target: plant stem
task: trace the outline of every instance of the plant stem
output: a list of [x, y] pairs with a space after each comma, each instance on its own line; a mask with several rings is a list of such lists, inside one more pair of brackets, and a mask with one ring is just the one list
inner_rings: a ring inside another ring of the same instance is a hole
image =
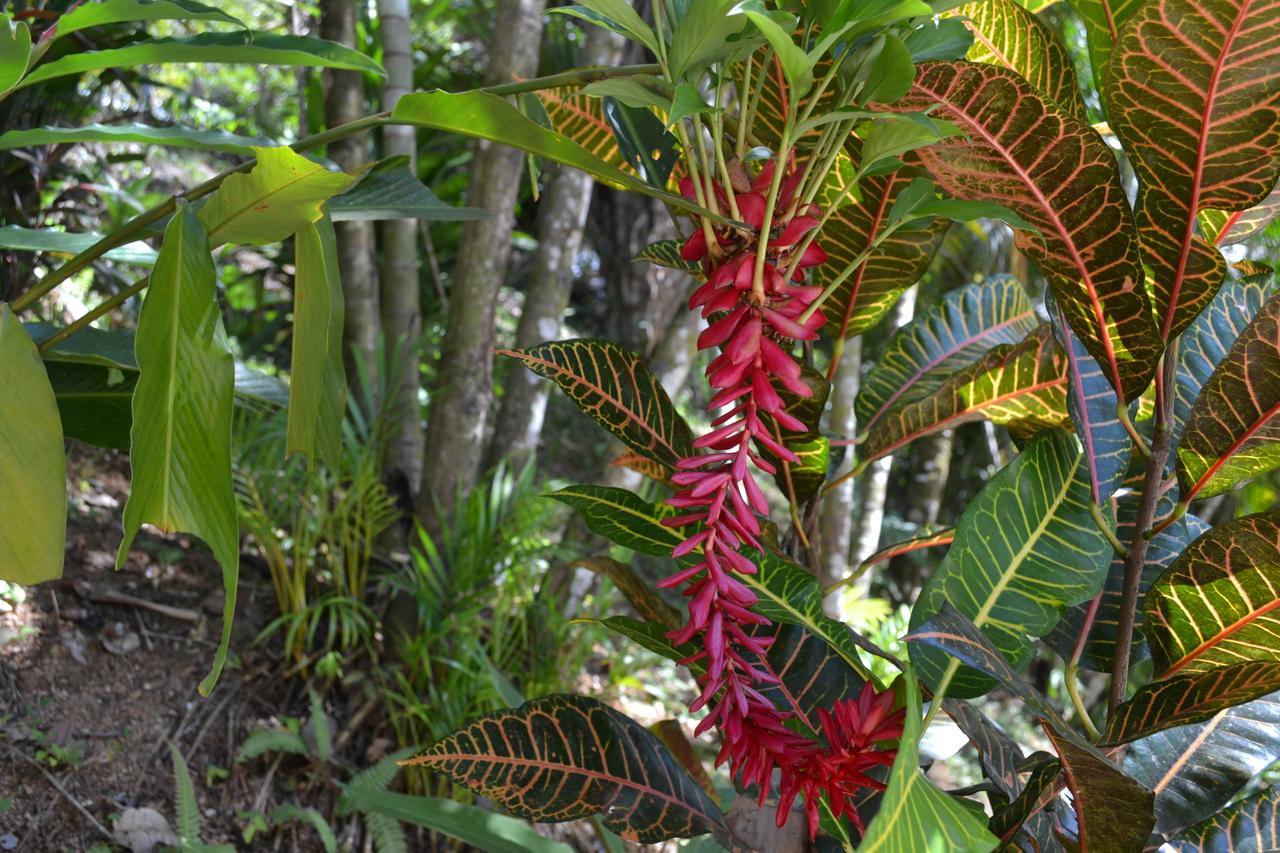
[[921, 730], [922, 733], [927, 731], [932, 721], [941, 709], [945, 693], [958, 670], [960, 665], [958, 660], [952, 659], [934, 691], [930, 700], [930, 708], [924, 719]]
[[1064, 672], [1064, 680], [1067, 691], [1077, 716], [1089, 737], [1092, 741], [1097, 741], [1100, 735], [1091, 718], [1079, 692], [1077, 681], [1077, 665], [1074, 661], [1069, 663]]
[[661, 73], [659, 64], [639, 64], [626, 66], [585, 68], [561, 73], [474, 89], [468, 91], [507, 96], [569, 86], [579, 86], [619, 76], [654, 75]]
[[1112, 530], [1101, 510], [1098, 505], [1090, 501], [1089, 507], [1092, 518], [1099, 529], [1112, 545], [1114, 552], [1124, 557], [1129, 551], [1119, 539], [1114, 530]]
[[142, 292], [149, 283], [149, 275], [103, 302], [65, 327], [39, 342], [36, 348], [42, 353], [46, 352], [122, 304], [132, 297]]

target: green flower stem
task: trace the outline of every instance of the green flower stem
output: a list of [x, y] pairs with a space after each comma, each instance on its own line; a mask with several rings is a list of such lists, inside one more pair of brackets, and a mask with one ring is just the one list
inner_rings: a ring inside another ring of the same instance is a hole
[[741, 87], [737, 93], [738, 124], [735, 145], [735, 154], [740, 161], [745, 155], [746, 149], [748, 106], [751, 94], [750, 82], [752, 71], [753, 55], [748, 54], [744, 67]]
[[809, 319], [821, 306], [870, 256], [879, 246], [886, 239], [891, 235], [901, 223], [895, 223], [877, 235], [867, 247], [854, 258], [808, 307], [800, 316], [797, 321], [803, 323]]
[[1076, 714], [1087, 734], [1090, 739], [1095, 742], [1100, 738], [1100, 734], [1093, 722], [1079, 692], [1077, 680], [1078, 664], [1074, 661], [1069, 663], [1064, 672], [1064, 680], [1066, 688]]
[[757, 244], [752, 289], [754, 297], [760, 301], [764, 301], [763, 278], [770, 232], [772, 226], [778, 194], [781, 186], [787, 159], [790, 153], [790, 137], [794, 123], [794, 105], [791, 106], [783, 129], [779, 149], [776, 156], [774, 172], [766, 202], [766, 206]]

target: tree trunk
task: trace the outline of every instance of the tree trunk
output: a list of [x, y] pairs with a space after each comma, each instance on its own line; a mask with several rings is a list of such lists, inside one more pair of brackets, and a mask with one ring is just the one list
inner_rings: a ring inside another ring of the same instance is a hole
[[[850, 558], [853, 531], [855, 480], [849, 479], [827, 493], [822, 500], [820, 522], [820, 582], [824, 588], [847, 576], [856, 564], [851, 565]], [[857, 431], [854, 403], [860, 384], [861, 358], [861, 337], [856, 337], [844, 343], [844, 351], [832, 381], [827, 433], [834, 439], [852, 439]], [[833, 617], [838, 617], [841, 593], [837, 592], [824, 598], [824, 610]], [[841, 476], [853, 469], [855, 456], [854, 448], [848, 447], [835, 477]]]
[[[380, 328], [379, 303], [373, 256], [373, 230], [370, 222], [351, 221], [335, 223], [339, 265], [345, 303], [344, 358], [349, 384], [358, 389], [362, 375], [371, 381], [377, 379], [377, 347]], [[331, 127], [358, 119], [364, 115], [364, 84], [360, 72], [324, 69], [325, 121]], [[320, 34], [323, 38], [355, 48], [355, 4], [347, 0], [321, 0]], [[354, 135], [329, 143], [328, 156], [345, 171], [353, 172], [363, 166], [367, 159], [365, 140], [361, 135]]]
[[910, 474], [909, 478], [911, 499], [907, 505], [905, 517], [907, 521], [923, 527], [935, 525], [938, 521], [944, 493], [949, 475], [954, 436], [953, 430], [948, 429], [920, 439], [912, 447]]
[[[414, 219], [389, 220], [382, 224], [381, 316], [387, 356], [387, 386], [389, 419], [383, 464], [384, 480], [415, 495], [421, 478], [423, 435], [419, 400], [420, 372], [419, 340], [421, 331], [421, 306], [419, 289], [417, 223]], [[383, 88], [382, 109], [391, 110], [401, 96], [413, 90], [412, 36], [409, 18], [409, 0], [378, 0], [384, 66], [388, 74]], [[410, 126], [391, 125], [383, 129], [383, 144], [385, 156], [409, 156], [408, 169], [416, 175], [416, 130]]]
[[[456, 496], [476, 483], [482, 459], [492, 397], [492, 368], [495, 306], [508, 265], [514, 221], [513, 211], [525, 155], [490, 142], [479, 142], [472, 165], [468, 204], [488, 211], [489, 217], [468, 223], [461, 235], [436, 386], [431, 397], [423, 460], [419, 516], [430, 531], [439, 531], [441, 521], [451, 518]], [[490, 85], [536, 74], [542, 24], [543, 0], [499, 0], [487, 81]]]

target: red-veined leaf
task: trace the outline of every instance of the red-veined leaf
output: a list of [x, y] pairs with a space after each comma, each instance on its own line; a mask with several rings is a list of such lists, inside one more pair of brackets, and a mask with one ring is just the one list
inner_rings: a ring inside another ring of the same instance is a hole
[[1039, 230], [1015, 232], [1017, 245], [1045, 271], [1063, 314], [1125, 402], [1135, 398], [1148, 386], [1163, 347], [1151, 315], [1130, 212], [1113, 154], [1094, 129], [1052, 102], [1014, 72], [995, 66], [958, 62], [921, 63], [912, 92], [893, 106], [896, 111], [933, 109], [932, 116], [957, 124], [967, 135], [947, 139], [917, 152], [943, 189], [956, 197], [994, 202], [1012, 209]]
[[1260, 203], [1246, 210], [1234, 212], [1209, 209], [1201, 211], [1199, 215], [1200, 226], [1205, 239], [1219, 246], [1227, 246], [1245, 241], [1261, 231], [1280, 214], [1280, 184]]
[[1114, 745], [1135, 740], [1172, 727], [1196, 723], [1208, 719], [1221, 710], [1255, 700], [1264, 695], [1280, 690], [1280, 661], [1250, 661], [1177, 676], [1148, 684], [1138, 689], [1133, 697], [1119, 706], [1108, 720], [1103, 739], [1103, 744]]
[[1163, 338], [1170, 339], [1190, 323], [1219, 288], [1227, 271], [1220, 253], [1197, 234], [1197, 213], [1206, 208], [1241, 212], [1263, 201], [1275, 186], [1280, 169], [1280, 0], [1149, 0], [1123, 25], [1108, 65], [1105, 87], [1111, 128], [1120, 139], [1140, 181], [1135, 216], [1145, 264], [1152, 269], [1152, 298]]
[[1069, 5], [1076, 10], [1084, 21], [1088, 44], [1090, 61], [1095, 82], [1104, 80], [1106, 67], [1121, 26], [1143, 4], [1144, 0], [1068, 0]]
[[534, 93], [546, 112], [554, 131], [573, 141], [603, 162], [621, 170], [632, 171], [620, 149], [612, 129], [604, 117], [603, 99], [585, 94], [578, 88], [542, 89]]
[[1072, 792], [1079, 834], [1079, 850], [1084, 851], [1126, 851], [1142, 849], [1155, 823], [1153, 792], [1130, 777], [1095, 750], [1085, 748], [1045, 724], [1044, 729], [1060, 758], [1063, 771]]
[[1280, 789], [1268, 786], [1251, 796], [1232, 805], [1202, 822], [1185, 830], [1161, 848], [1172, 853], [1199, 853], [1210, 850], [1244, 851], [1276, 849], [1280, 844]]
[[671, 509], [659, 504], [652, 504], [626, 489], [596, 485], [574, 485], [550, 493], [548, 496], [577, 510], [592, 531], [623, 547], [651, 555], [669, 557], [674, 548], [686, 538], [678, 530], [663, 525], [660, 520], [671, 515]]
[[885, 547], [873, 554], [862, 562], [861, 566], [865, 568], [880, 562], [886, 561], [898, 556], [918, 550], [949, 545], [955, 540], [955, 528], [945, 528], [938, 531], [917, 536]]

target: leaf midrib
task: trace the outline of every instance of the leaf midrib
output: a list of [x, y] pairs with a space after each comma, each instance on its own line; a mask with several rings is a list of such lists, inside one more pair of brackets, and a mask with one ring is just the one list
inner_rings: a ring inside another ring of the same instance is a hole
[[1222, 626], [1220, 630], [1181, 657], [1166, 670], [1164, 675], [1170, 675], [1175, 673], [1197, 660], [1203, 653], [1224, 643], [1233, 635], [1251, 625], [1264, 616], [1280, 607], [1280, 598], [1276, 598], [1259, 607], [1255, 607], [1231, 624]]

